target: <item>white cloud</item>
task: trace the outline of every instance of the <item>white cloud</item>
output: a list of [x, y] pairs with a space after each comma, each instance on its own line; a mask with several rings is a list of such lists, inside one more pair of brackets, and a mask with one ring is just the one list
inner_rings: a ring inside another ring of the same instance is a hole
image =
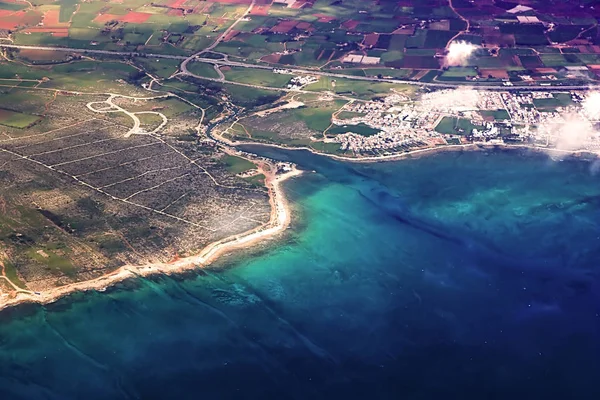
[[594, 128], [592, 123], [581, 115], [574, 112], [561, 114], [558, 118], [546, 122], [538, 127], [538, 133], [544, 134], [551, 138], [551, 142], [554, 142], [555, 147], [559, 149], [572, 151], [584, 149], [586, 145], [594, 138], [598, 138], [598, 133]]
[[587, 116], [591, 119], [596, 120], [600, 119], [600, 92], [590, 92], [586, 97], [582, 104], [583, 109]]
[[473, 52], [478, 49], [478, 46], [464, 41], [455, 41], [450, 44], [447, 50], [448, 51], [444, 61], [444, 66], [463, 66], [467, 65], [469, 59]]

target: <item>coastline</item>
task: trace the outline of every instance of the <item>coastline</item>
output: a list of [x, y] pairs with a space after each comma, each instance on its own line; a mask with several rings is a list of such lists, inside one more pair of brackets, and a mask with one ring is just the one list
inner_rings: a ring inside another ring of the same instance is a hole
[[562, 155], [581, 156], [590, 156], [596, 158], [600, 157], [600, 151], [596, 152], [588, 150], [572, 150], [553, 148], [547, 148], [531, 145], [498, 143], [494, 144], [480, 143], [472, 143], [456, 145], [447, 145], [418, 149], [403, 153], [380, 156], [354, 157], [350, 157], [320, 152], [310, 147], [290, 147], [276, 144], [252, 142], [229, 142], [233, 146], [257, 145], [276, 148], [284, 150], [305, 150], [317, 155], [331, 158], [340, 161], [358, 163], [367, 163], [393, 161], [397, 161], [421, 155], [425, 155], [449, 151], [474, 151], [490, 149], [524, 149], [541, 153]]
[[553, 148], [547, 148], [538, 146], [523, 144], [514, 144], [498, 143], [490, 144], [483, 142], [472, 143], [453, 145], [445, 145], [418, 149], [402, 153], [379, 156], [351, 157], [320, 152], [310, 147], [304, 146], [295, 147], [272, 143], [233, 141], [218, 134], [218, 139], [233, 147], [251, 145], [257, 145], [276, 148], [286, 150], [303, 150], [308, 151], [314, 154], [345, 162], [364, 163], [392, 161], [396, 161], [420, 155], [425, 155], [438, 152], [463, 150], [468, 151], [473, 151], [498, 148], [507, 149], [525, 149], [542, 153], [563, 155], [582, 156], [588, 155], [594, 158], [600, 157], [600, 150], [596, 152], [588, 150], [572, 150]]
[[115, 284], [131, 278], [142, 277], [160, 274], [174, 274], [208, 266], [225, 253], [235, 250], [252, 246], [262, 240], [283, 232], [289, 225], [291, 221], [291, 213], [285, 193], [282, 187], [282, 183], [291, 178], [301, 175], [303, 171], [294, 168], [290, 171], [272, 178], [267, 175], [266, 184], [269, 194], [269, 201], [271, 205], [271, 214], [268, 222], [249, 231], [241, 234], [230, 236], [212, 243], [203, 248], [199, 254], [168, 263], [153, 263], [142, 265], [125, 265], [112, 272], [94, 279], [69, 284], [38, 293], [18, 292], [14, 298], [8, 299], [0, 299], [0, 310], [26, 303], [48, 304], [54, 302], [63, 297], [76, 292], [94, 291], [102, 291]]

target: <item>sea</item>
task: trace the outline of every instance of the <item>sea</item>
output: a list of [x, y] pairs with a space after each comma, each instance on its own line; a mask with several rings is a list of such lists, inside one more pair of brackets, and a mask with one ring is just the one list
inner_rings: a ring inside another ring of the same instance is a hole
[[284, 183], [294, 217], [287, 233], [254, 249], [229, 255], [210, 268], [175, 276], [158, 276], [125, 281], [103, 292], [76, 293], [47, 306], [23, 305], [0, 312], [0, 399], [582, 399], [600, 399], [600, 163], [569, 157], [562, 159], [519, 149], [445, 152], [399, 161], [367, 164], [340, 162], [305, 151], [292, 151], [249, 145], [243, 149], [276, 159], [294, 162], [307, 173]]

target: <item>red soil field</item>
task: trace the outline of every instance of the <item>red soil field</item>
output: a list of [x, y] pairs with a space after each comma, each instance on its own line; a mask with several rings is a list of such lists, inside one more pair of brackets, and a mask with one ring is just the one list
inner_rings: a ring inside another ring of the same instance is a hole
[[[419, 6], [423, 6], [434, 7], [448, 4], [446, 0], [421, 0], [423, 1], [419, 1]], [[396, 2], [399, 6], [409, 7], [413, 7], [415, 3], [414, 0], [400, 0]]]
[[421, 69], [437, 69], [440, 67], [439, 60], [432, 57], [426, 56], [405, 56], [402, 61], [403, 66], [404, 68]]
[[118, 19], [122, 16], [119, 15], [111, 14], [106, 13], [108, 14], [100, 14], [92, 21], [100, 23], [105, 23], [114, 20], [120, 20]]
[[30, 60], [63, 60], [67, 55], [67, 53], [55, 51], [37, 50], [25, 49], [21, 49], [19, 53], [20, 57], [26, 58]]
[[286, 33], [292, 30], [298, 23], [298, 21], [290, 20], [286, 20], [288, 21], [282, 21], [272, 28], [271, 29], [270, 31], [276, 33]]
[[167, 12], [167, 15], [172, 16], [183, 16], [183, 10], [177, 9], [172, 9]]
[[534, 69], [534, 72], [541, 74], [555, 73], [556, 71], [556, 69], [552, 68], [544, 67], [546, 68], [538, 68]]
[[193, 14], [200, 14], [209, 13], [210, 10], [213, 5], [213, 3], [204, 3], [199, 5], [193, 9]]
[[542, 68], [545, 66], [544, 65], [541, 59], [537, 56], [519, 56], [520, 63], [523, 67], [529, 69], [538, 68]]
[[280, 61], [281, 55], [279, 54], [270, 54], [272, 55], [268, 55], [261, 58], [261, 60], [270, 63], [277, 63]]
[[271, 5], [263, 5], [257, 6], [255, 5], [249, 14], [252, 15], [266, 16], [268, 15], [269, 7], [270, 9]]
[[234, 4], [249, 4], [253, 1], [251, 0], [213, 0], [211, 1], [215, 3]]
[[0, 19], [0, 29], [8, 30], [12, 30], [16, 28], [17, 26], [16, 22], [11, 20], [8, 20]]
[[296, 25], [296, 29], [307, 30], [311, 28], [311, 23], [307, 22], [301, 22]]
[[510, 34], [505, 35], [498, 33], [496, 34], [483, 35], [483, 39], [486, 43], [486, 47], [493, 46], [499, 46], [503, 45], [514, 46], [515, 44], [515, 39], [514, 35]]
[[59, 14], [60, 14], [59, 10], [49, 10], [44, 13], [43, 22], [44, 26], [50, 27], [60, 25], [59, 18]]
[[367, 46], [374, 46], [377, 42], [379, 38], [379, 34], [373, 33], [365, 35], [365, 40], [364, 38], [363, 44]]
[[229, 41], [239, 34], [241, 32], [238, 30], [232, 30], [228, 32], [228, 33], [223, 39], [224, 42], [228, 42]]
[[348, 20], [343, 23], [342, 24], [343, 27], [351, 30], [356, 28], [360, 23], [359, 21], [353, 20]]
[[506, 70], [498, 69], [480, 69], [479, 73], [480, 72], [481, 76], [487, 78], [488, 76], [492, 76], [493, 78], [502, 79], [508, 79], [509, 77], [508, 73]]
[[335, 20], [336, 18], [334, 17], [322, 14], [313, 14], [313, 16], [319, 18], [318, 21], [319, 22], [330, 22]]
[[3, 17], [7, 16], [12, 15], [15, 11], [0, 9], [0, 17]]
[[0, 16], [0, 29], [13, 30], [18, 27], [38, 25], [42, 18], [41, 14], [35, 12], [21, 11], [17, 11], [5, 16]]
[[169, 7], [178, 8], [182, 7], [187, 1], [188, 0], [173, 0], [169, 4], [168, 3]]
[[147, 21], [152, 15], [153, 14], [148, 13], [134, 12], [130, 12], [124, 16], [120, 19], [121, 22], [136, 23], [143, 23]]
[[292, 6], [291, 8], [293, 9], [308, 8], [312, 8], [313, 5], [315, 0], [297, 0]]
[[565, 42], [571, 46], [583, 46], [591, 43], [586, 39], [575, 39], [573, 40], [567, 42]]
[[392, 34], [399, 34], [408, 35], [412, 35], [415, 33], [416, 25], [413, 24], [404, 28], [399, 28], [393, 31]]

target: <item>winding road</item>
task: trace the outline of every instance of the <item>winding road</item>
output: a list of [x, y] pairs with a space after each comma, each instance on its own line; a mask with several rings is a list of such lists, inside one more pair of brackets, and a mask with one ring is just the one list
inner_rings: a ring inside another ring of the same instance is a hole
[[[233, 30], [235, 26], [245, 18], [251, 11], [256, 3], [256, 0], [252, 0], [251, 4], [249, 6], [243, 14], [231, 25], [210, 45], [202, 50], [187, 58], [181, 63], [180, 68], [180, 74], [196, 77], [198, 76], [189, 72], [187, 68], [187, 64], [194, 59], [198, 59], [201, 55], [211, 51], [213, 49], [226, 38], [229, 33]], [[224, 76], [218, 67], [218, 63], [213, 63], [217, 72], [222, 80], [224, 80]]]
[[[168, 122], [167, 117], [161, 113], [153, 111], [147, 111], [131, 112], [113, 103], [113, 99], [120, 97], [130, 98], [136, 100], [151, 100], [170, 97], [169, 95], [159, 96], [148, 98], [139, 98], [127, 96], [123, 96], [111, 93], [106, 101], [100, 101], [90, 102], [86, 104], [87, 108], [94, 112], [101, 113], [105, 113], [122, 112], [131, 118], [134, 122], [134, 126], [126, 133], [124, 137], [127, 138], [135, 134], [144, 134], [151, 135], [159, 132]], [[149, 114], [158, 115], [162, 120], [161, 124], [151, 132], [147, 132], [141, 129], [141, 120], [136, 116], [140, 114]], [[93, 107], [97, 104], [105, 104], [109, 106], [101, 109]]]

